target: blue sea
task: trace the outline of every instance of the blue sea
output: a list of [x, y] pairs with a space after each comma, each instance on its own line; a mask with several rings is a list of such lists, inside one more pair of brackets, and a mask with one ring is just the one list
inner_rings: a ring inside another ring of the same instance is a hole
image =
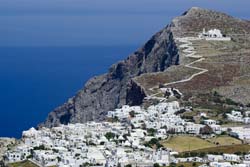
[[0, 136], [20, 137], [22, 131], [36, 125], [41, 122], [44, 121], [49, 111], [62, 104], [79, 90], [90, 77], [106, 72], [111, 65], [119, 60], [124, 59], [127, 55], [135, 50], [137, 46], [98, 46], [89, 46], [85, 47], [0, 47], [0, 54], [1, 58], [0, 65], [0, 103], [1, 107], [0, 112]]

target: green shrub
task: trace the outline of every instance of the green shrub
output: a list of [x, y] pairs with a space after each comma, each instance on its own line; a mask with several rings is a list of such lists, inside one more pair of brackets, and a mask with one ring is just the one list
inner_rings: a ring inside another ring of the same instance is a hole
[[229, 105], [238, 105], [240, 104], [236, 102], [231, 99], [227, 98], [226, 97], [225, 103]]
[[34, 147], [34, 150], [46, 150], [45, 146], [43, 145], [41, 145], [37, 147]]
[[160, 143], [158, 139], [154, 138], [153, 137], [150, 141], [145, 143], [144, 145], [147, 147], [151, 147], [152, 148], [153, 146], [157, 146], [155, 147], [159, 148], [163, 147]]
[[161, 166], [157, 163], [156, 163], [152, 166], [155, 167], [159, 167]]
[[132, 165], [130, 164], [126, 165], [124, 166], [126, 167], [132, 167]]
[[154, 136], [156, 132], [156, 130], [152, 128], [148, 129], [147, 128], [147, 132], [149, 136]]
[[114, 139], [115, 135], [115, 134], [111, 132], [107, 132], [105, 135], [105, 136], [108, 140], [113, 139]]

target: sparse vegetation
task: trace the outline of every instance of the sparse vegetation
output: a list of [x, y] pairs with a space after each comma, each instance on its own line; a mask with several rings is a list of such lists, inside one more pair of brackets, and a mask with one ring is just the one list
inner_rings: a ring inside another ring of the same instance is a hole
[[213, 147], [215, 146], [214, 144], [200, 138], [196, 137], [183, 135], [184, 136], [175, 136], [171, 138], [168, 140], [162, 141], [161, 143], [164, 147], [171, 148], [179, 152], [191, 151], [194, 150], [205, 148]]
[[199, 163], [185, 162], [187, 163], [181, 163], [175, 164], [173, 163], [168, 166], [170, 167], [197, 167], [203, 164]]
[[197, 153], [201, 154], [199, 153], [210, 154], [215, 154], [219, 155], [225, 153], [239, 153], [239, 152], [243, 154], [249, 152], [250, 150], [250, 145], [244, 144], [237, 144], [239, 145], [234, 145], [222, 146], [212, 147], [201, 149], [191, 151], [190, 153]]
[[130, 164], [126, 165], [124, 166], [126, 167], [132, 167], [132, 165]]
[[37, 165], [27, 160], [25, 161], [13, 163], [8, 164], [7, 166], [10, 167], [39, 167]]
[[[199, 72], [199, 70], [197, 70], [185, 67], [186, 66], [172, 66], [169, 68], [164, 72], [160, 72], [156, 74], [149, 74], [151, 73], [141, 75], [140, 77], [136, 77], [135, 80], [137, 82], [149, 91], [149, 88], [155, 87], [156, 85], [157, 89], [157, 90], [162, 87], [164, 87], [164, 84], [168, 82], [171, 82], [180, 80], [183, 78], [188, 78], [195, 73]], [[163, 96], [165, 95], [163, 94], [162, 94]]]
[[147, 129], [147, 132], [149, 136], [154, 136], [156, 132], [156, 129], [150, 128], [151, 129]]
[[41, 145], [37, 147], [34, 147], [33, 151], [34, 150], [46, 150], [46, 147], [43, 145]]
[[135, 111], [130, 111], [129, 113], [130, 117], [133, 117], [131, 118], [135, 117]]
[[114, 139], [115, 135], [115, 134], [111, 132], [107, 132], [105, 135], [105, 137], [109, 140]]
[[232, 137], [228, 136], [219, 136], [214, 138], [208, 139], [208, 141], [214, 144], [222, 146], [229, 145], [235, 145], [242, 144], [242, 141]]
[[157, 163], [156, 163], [152, 166], [155, 167], [159, 167], [161, 166]]
[[232, 100], [233, 99], [226, 98], [225, 103], [229, 105], [235, 105], [236, 106], [241, 104], [239, 103], [238, 103]]
[[163, 146], [158, 139], [154, 138], [153, 137], [150, 141], [145, 143], [144, 145], [147, 147], [155, 148], [159, 148], [163, 147]]

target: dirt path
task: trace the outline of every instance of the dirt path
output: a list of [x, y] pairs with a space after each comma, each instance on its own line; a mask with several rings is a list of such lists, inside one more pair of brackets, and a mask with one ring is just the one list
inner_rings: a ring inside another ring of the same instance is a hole
[[[180, 45], [180, 48], [183, 49], [184, 56], [189, 58], [193, 58], [198, 59], [188, 64], [184, 65], [185, 67], [190, 68], [201, 71], [190, 76], [189, 78], [176, 81], [163, 84], [165, 85], [163, 86], [167, 86], [179, 83], [187, 82], [191, 80], [195, 77], [204, 73], [208, 72], [208, 70], [206, 69], [193, 66], [195, 63], [200, 62], [206, 59], [203, 56], [199, 55], [197, 55], [197, 53], [192, 45], [193, 45], [192, 41], [199, 40], [200, 40], [199, 38], [191, 37], [187, 37], [183, 38], [177, 38], [176, 40], [183, 44]], [[151, 94], [150, 98], [160, 98], [155, 96], [161, 93], [157, 93], [152, 95]], [[152, 87], [154, 88], [150, 88], [150, 90], [152, 90], [157, 87]], [[160, 99], [162, 99], [161, 97]]]
[[187, 48], [182, 51], [186, 54], [183, 56], [191, 58], [198, 58], [198, 60], [196, 60], [186, 65], [184, 65], [185, 67], [190, 68], [201, 71], [190, 76], [189, 78], [181, 80], [168, 83], [165, 83], [164, 86], [172, 85], [173, 84], [187, 82], [193, 79], [193, 78], [206, 72], [208, 72], [208, 70], [206, 69], [193, 66], [193, 64], [198, 63], [196, 62], [200, 62], [206, 59], [199, 55], [195, 54], [198, 53], [194, 50], [193, 43], [191, 41], [195, 40], [199, 40], [199, 38], [187, 37], [185, 38], [178, 38], [177, 40], [182, 43], [185, 43], [181, 45], [180, 44], [180, 48]]

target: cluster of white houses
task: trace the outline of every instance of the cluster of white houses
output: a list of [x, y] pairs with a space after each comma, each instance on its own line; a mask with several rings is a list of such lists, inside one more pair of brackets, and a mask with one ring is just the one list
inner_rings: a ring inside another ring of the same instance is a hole
[[[49, 129], [45, 128], [38, 130], [33, 128], [23, 132], [22, 140], [22, 144], [18, 145], [14, 150], [8, 151], [5, 155], [6, 162], [16, 162], [28, 159], [42, 166], [76, 167], [85, 165], [109, 167], [121, 166], [122, 167], [129, 164], [133, 166], [152, 166], [157, 163], [163, 166], [166, 166], [173, 162], [192, 161], [213, 162], [217, 160], [210, 160], [212, 155], [208, 155], [208, 159], [199, 158], [183, 159], [173, 158], [171, 149], [167, 149], [159, 147], [155, 147], [156, 143], [152, 146], [146, 145], [145, 143], [167, 138], [169, 133], [183, 133], [195, 135], [199, 135], [202, 127], [209, 126], [213, 129], [214, 133], [221, 134], [222, 128], [213, 120], [205, 120], [203, 124], [196, 124], [192, 122], [187, 122], [176, 113], [181, 110], [179, 104], [176, 100], [172, 102], [163, 102], [156, 105], [152, 105], [145, 109], [139, 106], [128, 106], [126, 105], [121, 108], [114, 111], [109, 111], [107, 115], [109, 121], [100, 123], [90, 122], [83, 124], [75, 124], [63, 125]], [[227, 161], [227, 155], [223, 155], [223, 159]], [[241, 157], [240, 162], [243, 162]], [[218, 167], [216, 165], [210, 165]]]
[[144, 143], [147, 133], [146, 131], [139, 129], [133, 129], [118, 122], [114, 123], [106, 122], [99, 123], [91, 122], [84, 124], [74, 124], [64, 125], [50, 129], [44, 128], [40, 130], [31, 129], [23, 132], [23, 144], [18, 146], [15, 150], [6, 152], [6, 158], [8, 162], [15, 162], [24, 160], [29, 158], [34, 162], [43, 166], [51, 166], [74, 167], [80, 166], [84, 164], [91, 164], [91, 166], [104, 166], [113, 167], [119, 164], [122, 166], [129, 164], [140, 166], [151, 166], [156, 163], [163, 165], [169, 165], [169, 151], [164, 149], [159, 149], [157, 150], [144, 146]]
[[250, 116], [249, 118], [250, 114], [250, 111], [245, 111], [243, 115], [240, 111], [238, 111], [232, 110], [231, 113], [226, 114], [228, 119], [229, 120], [235, 122], [239, 122], [247, 124], [250, 124]]
[[247, 154], [243, 156], [241, 156], [234, 154], [225, 154], [221, 155], [207, 154], [206, 156], [202, 158], [200, 157], [196, 157], [180, 158], [176, 158], [175, 161], [176, 163], [183, 162], [198, 162], [204, 164], [199, 167], [209, 167], [207, 166], [214, 167], [249, 167], [250, 165], [250, 154]]
[[[214, 131], [215, 133], [220, 134], [221, 132], [221, 128], [215, 120], [205, 120], [203, 124], [197, 124], [192, 122], [188, 122], [181, 118], [180, 116], [175, 113], [180, 110], [179, 104], [176, 100], [172, 102], [164, 103], [160, 103], [157, 105], [153, 105], [147, 108], [146, 110], [138, 106], [132, 107], [124, 106], [120, 109], [116, 109], [115, 111], [109, 111], [107, 116], [111, 118], [116, 118], [120, 121], [124, 121], [122, 120], [129, 118], [131, 125], [135, 128], [154, 129], [156, 130], [156, 137], [166, 138], [168, 133], [182, 133], [198, 135], [201, 129], [206, 125], [210, 126]], [[131, 113], [133, 113], [132, 115], [131, 117]]]

